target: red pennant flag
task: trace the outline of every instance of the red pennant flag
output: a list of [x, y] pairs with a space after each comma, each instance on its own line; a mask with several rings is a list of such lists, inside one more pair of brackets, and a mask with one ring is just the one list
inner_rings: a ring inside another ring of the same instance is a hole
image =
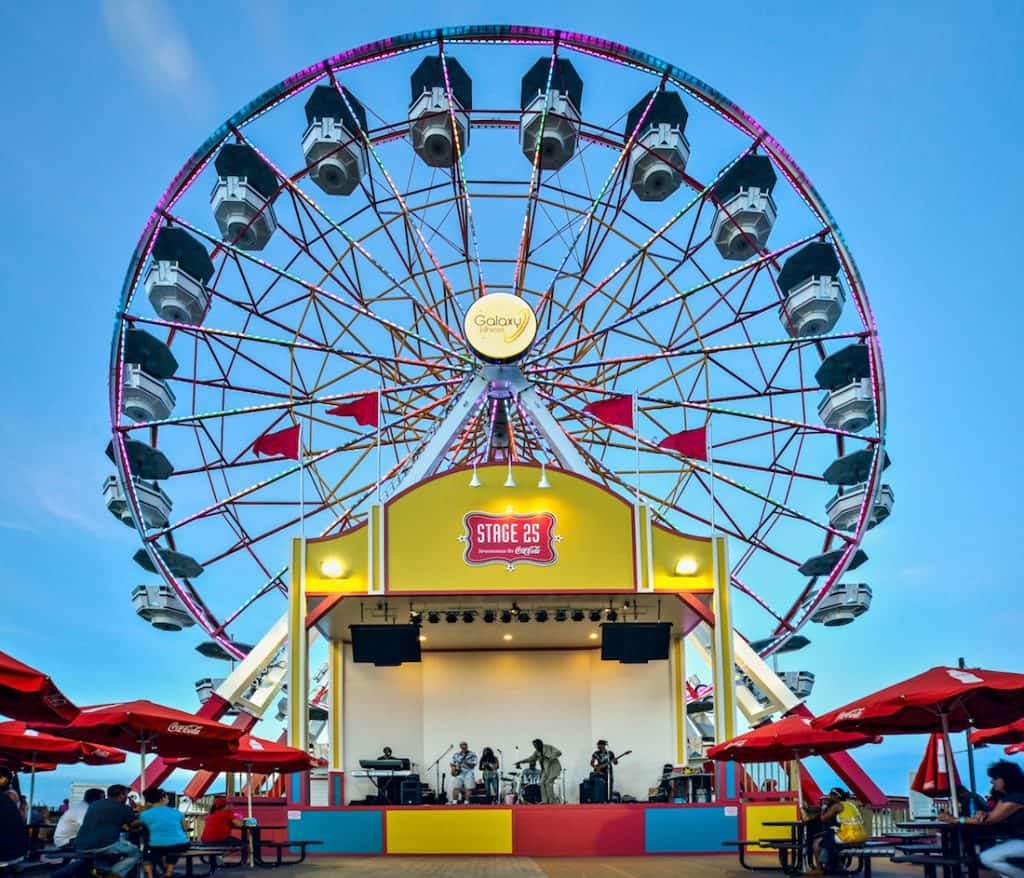
[[352, 416], [360, 426], [379, 426], [379, 406], [378, 393], [374, 391], [365, 394], [350, 401], [327, 410], [327, 414], [341, 416]]
[[271, 433], [266, 433], [257, 438], [253, 444], [252, 449], [256, 455], [279, 455], [295, 460], [299, 460], [300, 426], [297, 424], [283, 430]]
[[620, 396], [586, 404], [583, 409], [584, 412], [609, 425], [616, 425], [632, 429], [634, 425], [633, 416], [633, 398], [628, 396]]
[[704, 461], [708, 461], [706, 427], [701, 427], [696, 429], [684, 431], [666, 436], [657, 447], [675, 451], [688, 458]]

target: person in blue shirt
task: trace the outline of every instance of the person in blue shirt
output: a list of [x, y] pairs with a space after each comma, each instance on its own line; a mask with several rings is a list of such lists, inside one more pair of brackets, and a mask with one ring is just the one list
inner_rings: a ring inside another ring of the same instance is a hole
[[173, 875], [178, 855], [189, 848], [189, 840], [185, 831], [183, 814], [168, 805], [169, 798], [166, 792], [161, 789], [153, 787], [144, 791], [144, 798], [146, 806], [138, 817], [145, 829], [147, 838], [144, 868], [147, 878], [154, 878], [155, 867], [162, 867], [162, 878], [169, 878]]

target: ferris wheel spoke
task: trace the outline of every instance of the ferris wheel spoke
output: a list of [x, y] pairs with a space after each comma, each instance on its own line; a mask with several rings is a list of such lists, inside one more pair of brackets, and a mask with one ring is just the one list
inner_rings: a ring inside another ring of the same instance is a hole
[[[538, 337], [536, 344], [543, 346], [551, 334], [559, 329], [561, 323], [565, 322], [576, 310], [584, 306], [589, 299], [610, 282], [629, 265], [663, 238], [672, 227], [695, 206], [701, 205], [717, 182], [740, 160], [755, 149], [759, 142], [755, 140], [752, 144], [720, 171], [717, 177], [652, 234], [608, 275], [577, 303], [571, 305], [563, 316]], [[742, 270], [744, 265], [732, 272], [727, 272], [723, 278]], [[558, 353], [556, 350], [549, 353]]]

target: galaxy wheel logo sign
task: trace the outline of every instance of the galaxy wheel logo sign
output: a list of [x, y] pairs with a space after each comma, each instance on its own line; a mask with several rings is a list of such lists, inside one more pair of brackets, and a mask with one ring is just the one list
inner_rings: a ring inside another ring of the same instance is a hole
[[469, 512], [464, 517], [465, 534], [458, 539], [465, 544], [464, 561], [471, 566], [482, 566], [490, 564], [504, 564], [511, 572], [518, 563], [549, 566], [557, 561], [556, 543], [562, 539], [554, 534], [557, 520], [551, 512], [516, 514], [512, 513], [500, 514], [481, 512]]

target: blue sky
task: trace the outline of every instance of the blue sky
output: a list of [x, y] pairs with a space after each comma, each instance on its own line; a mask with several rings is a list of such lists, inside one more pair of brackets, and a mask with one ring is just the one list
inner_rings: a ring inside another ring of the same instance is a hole
[[[6, 387], [0, 448], [0, 564], [5, 597], [0, 627], [1, 648], [50, 671], [80, 704], [145, 695], [172, 705], [194, 706], [193, 680], [217, 670], [192, 651], [196, 635], [161, 636], [135, 618], [127, 594], [139, 578], [130, 558], [136, 537], [111, 519], [100, 501], [107, 438], [106, 365], [112, 321], [124, 268], [148, 212], [185, 158], [219, 123], [262, 89], [320, 58], [382, 36], [441, 25], [505, 21], [563, 27], [612, 38], [672, 61], [736, 100], [781, 141], [823, 192], [859, 262], [880, 327], [889, 397], [889, 445], [897, 504], [893, 517], [870, 536], [875, 607], [861, 622], [837, 632], [808, 631], [815, 643], [799, 660], [819, 675], [811, 707], [822, 710], [935, 664], [957, 661], [1020, 671], [1024, 609], [1020, 601], [1017, 510], [1022, 487], [1017, 453], [1021, 428], [1015, 250], [1024, 185], [1019, 163], [1022, 8], [1014, 3], [753, 4], [731, 18], [714, 4], [646, 4], [627, 15], [621, 3], [563, 2], [553, 17], [550, 4], [449, 2], [442, 12], [419, 4], [385, 2], [362, 9], [319, 3], [108, 3], [65, 5], [58, 17], [28, 3], [7, 7], [0, 45], [8, 123], [0, 148], [5, 178], [0, 216], [3, 231]], [[862, 759], [887, 791], [903, 792], [907, 772], [924, 748], [920, 739], [893, 739]], [[59, 799], [67, 779], [114, 776], [75, 767], [40, 781], [44, 798]]]

